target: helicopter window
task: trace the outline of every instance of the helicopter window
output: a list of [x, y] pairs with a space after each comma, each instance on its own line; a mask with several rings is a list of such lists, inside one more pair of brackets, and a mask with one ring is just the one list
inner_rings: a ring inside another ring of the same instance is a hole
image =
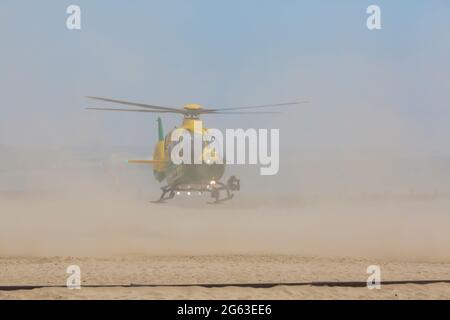
[[165, 142], [164, 143], [166, 148], [166, 150], [170, 142], [170, 137], [169, 139], [170, 135], [169, 133], [165, 138]]

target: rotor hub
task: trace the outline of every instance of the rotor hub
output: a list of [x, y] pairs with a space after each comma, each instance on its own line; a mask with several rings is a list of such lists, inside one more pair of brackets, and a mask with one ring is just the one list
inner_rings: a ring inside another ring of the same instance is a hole
[[191, 111], [195, 111], [203, 109], [199, 104], [186, 104], [184, 107], [185, 110]]

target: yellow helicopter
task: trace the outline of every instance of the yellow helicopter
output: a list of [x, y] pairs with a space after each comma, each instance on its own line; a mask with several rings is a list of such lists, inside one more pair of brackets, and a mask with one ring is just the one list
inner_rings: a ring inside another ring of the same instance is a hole
[[[175, 196], [185, 192], [189, 195], [196, 193], [209, 193], [216, 203], [232, 199], [234, 191], [240, 191], [240, 180], [233, 176], [229, 177], [226, 183], [221, 182], [225, 169], [225, 164], [216, 162], [196, 164], [175, 164], [171, 159], [170, 152], [174, 143], [170, 138], [173, 131], [180, 128], [187, 130], [194, 136], [194, 134], [204, 135], [207, 130], [203, 125], [200, 115], [233, 114], [272, 114], [281, 112], [263, 111], [240, 111], [242, 110], [283, 106], [289, 106], [308, 102], [305, 101], [238, 107], [215, 109], [204, 108], [197, 104], [188, 104], [181, 108], [166, 107], [99, 97], [89, 96], [85, 98], [130, 106], [135, 108], [108, 108], [90, 107], [85, 109], [91, 110], [112, 111], [170, 114], [178, 114], [183, 116], [183, 121], [180, 127], [174, 129], [164, 136], [162, 121], [159, 116], [157, 120], [158, 126], [158, 141], [154, 149], [152, 160], [128, 160], [128, 163], [152, 165], [155, 178], [160, 182], [166, 180], [167, 184], [161, 188], [162, 193], [157, 203], [174, 198]], [[208, 145], [203, 145], [203, 151], [207, 151]], [[225, 192], [224, 198], [221, 193]], [[200, 132], [195, 132], [200, 128]]]

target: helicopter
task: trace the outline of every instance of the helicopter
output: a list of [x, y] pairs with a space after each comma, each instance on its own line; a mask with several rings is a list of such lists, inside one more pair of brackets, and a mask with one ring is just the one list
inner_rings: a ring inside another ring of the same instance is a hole
[[[234, 176], [230, 176], [226, 182], [221, 181], [225, 172], [226, 165], [223, 161], [212, 161], [212, 163], [187, 163], [175, 164], [171, 158], [171, 151], [176, 143], [170, 139], [175, 129], [184, 129], [191, 133], [191, 137], [198, 135], [202, 136], [206, 134], [207, 129], [203, 126], [203, 122], [200, 118], [201, 115], [216, 115], [245, 114], [249, 115], [262, 114], [275, 114], [281, 112], [273, 111], [245, 111], [251, 109], [266, 108], [295, 105], [309, 102], [304, 101], [226, 108], [204, 108], [198, 104], [187, 104], [182, 108], [167, 107], [93, 96], [87, 96], [86, 98], [94, 100], [124, 105], [128, 108], [87, 107], [87, 110], [167, 114], [177, 114], [183, 116], [182, 124], [165, 135], [161, 118], [157, 117], [158, 140], [154, 148], [153, 159], [149, 160], [127, 160], [131, 164], [143, 164], [152, 165], [155, 179], [160, 183], [164, 181], [168, 184], [161, 187], [162, 193], [158, 200], [151, 202], [162, 203], [182, 193], [189, 195], [196, 193], [200, 194], [207, 193], [215, 200], [209, 203], [217, 204], [232, 199], [235, 191], [240, 191], [240, 180]], [[203, 152], [210, 152], [208, 144], [202, 144]], [[215, 154], [215, 160], [221, 155]]]

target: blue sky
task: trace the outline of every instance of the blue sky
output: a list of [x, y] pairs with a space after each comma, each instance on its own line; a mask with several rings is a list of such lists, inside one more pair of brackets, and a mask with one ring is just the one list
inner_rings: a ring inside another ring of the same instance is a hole
[[[104, 96], [172, 106], [193, 102], [212, 107], [224, 107], [308, 99], [312, 104], [274, 118], [250, 117], [208, 118], [208, 125], [220, 127], [269, 127], [284, 128], [286, 138], [300, 132], [296, 147], [386, 148], [443, 154], [448, 153], [450, 137], [450, 3], [444, 0], [424, 1], [140, 1], [39, 1], [3, 0], [0, 5], [0, 37], [2, 41], [0, 57], [0, 92], [1, 98], [0, 143], [12, 145], [120, 145], [151, 146], [156, 136], [154, 116], [90, 113], [82, 109], [91, 104], [81, 97], [88, 95]], [[82, 10], [82, 31], [68, 31], [65, 26], [66, 9], [69, 4], [78, 4]], [[382, 31], [369, 31], [366, 27], [366, 7], [377, 3], [382, 9]], [[164, 118], [166, 126], [174, 126], [180, 120], [174, 116]]]

